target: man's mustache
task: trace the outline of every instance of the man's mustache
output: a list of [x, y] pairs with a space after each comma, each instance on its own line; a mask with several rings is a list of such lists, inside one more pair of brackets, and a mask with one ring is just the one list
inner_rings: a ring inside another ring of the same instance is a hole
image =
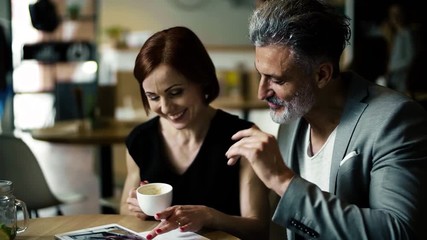
[[275, 105], [283, 105], [284, 103], [283, 101], [278, 98], [274, 96], [266, 98], [266, 101]]

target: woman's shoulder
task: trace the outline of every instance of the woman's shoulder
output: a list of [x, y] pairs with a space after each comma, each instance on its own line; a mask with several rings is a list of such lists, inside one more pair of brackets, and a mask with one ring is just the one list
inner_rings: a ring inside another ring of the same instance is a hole
[[250, 121], [244, 119], [239, 116], [225, 111], [220, 109], [218, 109], [214, 119], [214, 123], [224, 128], [229, 128], [234, 130], [239, 129], [237, 130], [249, 128], [254, 125], [254, 123]]
[[159, 121], [159, 117], [157, 116], [141, 123], [135, 127], [132, 131], [146, 131], [152, 129], [158, 125]]
[[159, 118], [160, 117], [156, 116], [138, 125], [132, 129], [127, 138], [128, 140], [128, 141], [138, 137], [138, 136], [145, 135], [150, 134], [148, 133], [154, 131], [159, 127], [157, 127], [159, 123]]

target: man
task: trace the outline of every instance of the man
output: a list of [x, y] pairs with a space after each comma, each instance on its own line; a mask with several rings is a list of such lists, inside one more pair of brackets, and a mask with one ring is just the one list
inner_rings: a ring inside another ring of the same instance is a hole
[[257, 96], [268, 103], [273, 121], [281, 124], [277, 141], [273, 136], [254, 128], [239, 131], [232, 138], [237, 141], [226, 153], [230, 166], [241, 158], [248, 161], [265, 185], [276, 192], [281, 197], [272, 220], [288, 229], [288, 239], [425, 239], [423, 225], [426, 219], [427, 131], [427, 114], [418, 104], [400, 93], [374, 84], [351, 72], [341, 73], [339, 69], [340, 56], [350, 37], [349, 20], [330, 7], [317, 0], [270, 0], [261, 5], [250, 18], [249, 36], [256, 48], [255, 66], [261, 77]]

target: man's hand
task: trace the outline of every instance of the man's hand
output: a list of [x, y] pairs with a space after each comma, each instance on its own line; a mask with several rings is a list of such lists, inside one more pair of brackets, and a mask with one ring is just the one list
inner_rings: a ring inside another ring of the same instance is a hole
[[238, 132], [232, 136], [232, 140], [239, 140], [234, 144], [232, 145], [226, 153], [227, 158], [229, 159], [228, 164], [231, 165], [235, 164], [241, 158], [246, 159], [251, 165], [255, 172], [267, 187], [275, 191], [278, 195], [282, 196], [294, 174], [285, 164], [282, 158], [276, 138], [272, 135], [264, 132], [255, 126]]

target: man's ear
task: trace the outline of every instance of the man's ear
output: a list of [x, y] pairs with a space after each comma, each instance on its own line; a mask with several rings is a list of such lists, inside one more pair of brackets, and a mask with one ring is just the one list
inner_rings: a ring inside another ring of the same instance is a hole
[[323, 88], [329, 83], [332, 78], [333, 74], [333, 64], [329, 62], [324, 62], [319, 65], [317, 75], [318, 73], [317, 84], [318, 88]]

